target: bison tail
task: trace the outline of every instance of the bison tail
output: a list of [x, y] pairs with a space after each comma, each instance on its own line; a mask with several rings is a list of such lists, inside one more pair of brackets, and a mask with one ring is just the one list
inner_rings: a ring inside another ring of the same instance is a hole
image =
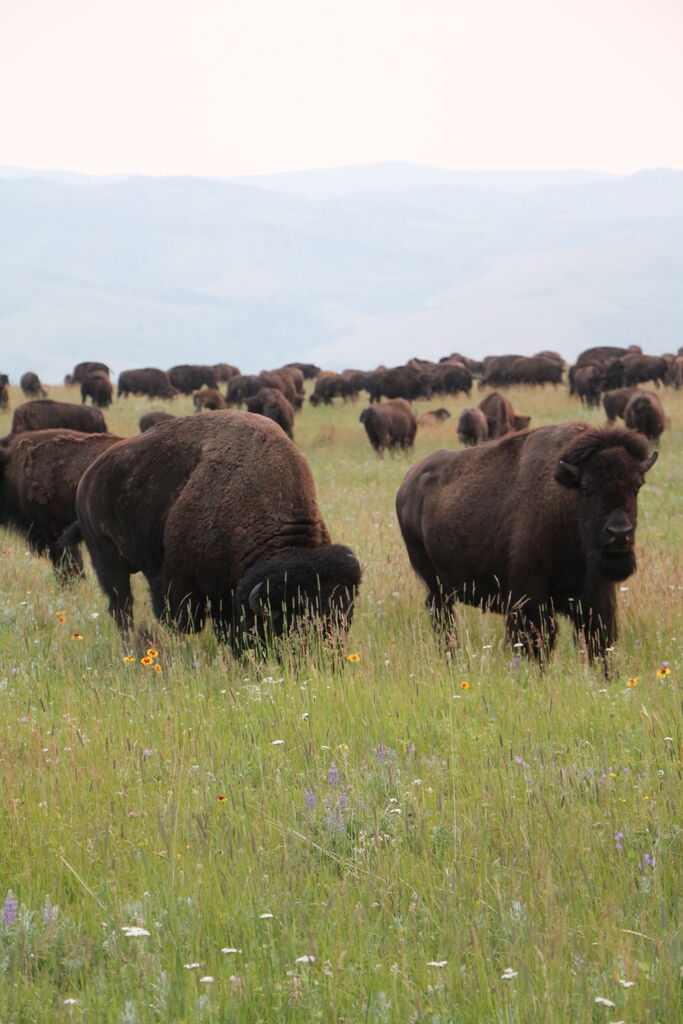
[[80, 543], [83, 539], [83, 535], [79, 522], [74, 522], [63, 531], [61, 539], [66, 546], [74, 545]]

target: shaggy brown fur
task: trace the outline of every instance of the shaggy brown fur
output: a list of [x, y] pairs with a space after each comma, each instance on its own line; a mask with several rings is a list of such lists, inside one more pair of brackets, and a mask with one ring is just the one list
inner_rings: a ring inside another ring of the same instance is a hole
[[110, 379], [108, 375], [102, 371], [93, 371], [83, 376], [81, 383], [81, 395], [82, 403], [86, 403], [86, 398], [90, 397], [93, 405], [99, 408], [106, 408], [112, 403], [113, 387]]
[[659, 396], [654, 392], [641, 389], [637, 389], [630, 398], [624, 412], [624, 421], [626, 426], [637, 431], [652, 441], [657, 442], [665, 428], [665, 415]]
[[472, 446], [487, 440], [488, 436], [488, 422], [486, 416], [480, 408], [470, 408], [464, 410], [461, 414], [459, 419], [457, 432], [460, 442], [467, 446]]
[[417, 429], [417, 421], [410, 405], [406, 400], [399, 398], [369, 407], [362, 412], [359, 419], [364, 425], [371, 445], [381, 457], [385, 450], [400, 448], [405, 450], [412, 449]]
[[69, 403], [64, 403], [46, 399], [40, 399], [18, 405], [15, 410], [12, 419], [11, 434], [55, 428], [61, 428], [80, 431], [84, 433], [106, 433], [107, 429], [102, 413], [97, 409]]
[[226, 401], [220, 392], [216, 389], [211, 388], [207, 388], [193, 393], [193, 404], [197, 413], [203, 410], [215, 411], [228, 408]]
[[161, 411], [154, 411], [141, 415], [139, 422], [139, 428], [141, 433], [153, 428], [158, 424], [167, 420], [171, 420], [176, 418], [172, 414]]
[[630, 387], [628, 388], [621, 388], [605, 392], [602, 399], [603, 405], [609, 423], [614, 423], [618, 417], [623, 418], [625, 409], [630, 399], [634, 393], [634, 389]]
[[293, 438], [293, 431], [295, 412], [291, 404], [280, 390], [273, 388], [261, 388], [256, 394], [247, 399], [246, 406], [248, 412], [265, 416], [278, 424], [289, 438]]
[[33, 552], [40, 555], [49, 555], [56, 574], [63, 582], [82, 575], [82, 561], [77, 544], [66, 544], [61, 536], [64, 529], [74, 522], [76, 490], [81, 477], [90, 464], [105, 450], [121, 439], [109, 434], [89, 434], [68, 430], [47, 429], [13, 436], [6, 446], [0, 446], [0, 523], [22, 534]]
[[666, 360], [661, 357], [635, 354], [626, 354], [623, 359], [627, 385], [632, 386], [652, 380], [658, 387], [660, 382], [665, 383], [667, 379], [669, 370]]
[[23, 393], [27, 398], [44, 398], [48, 395], [43, 387], [37, 374], [29, 371], [21, 375], [20, 382], [20, 386]]
[[216, 370], [214, 366], [184, 364], [172, 367], [168, 372], [169, 381], [180, 393], [188, 395], [205, 386], [216, 390], [218, 382]]
[[493, 439], [498, 439], [513, 431], [515, 415], [514, 408], [508, 399], [499, 393], [494, 391], [479, 403], [479, 408], [485, 415], [488, 425], [488, 438]]
[[591, 657], [604, 654], [617, 637], [615, 583], [628, 577], [637, 567], [633, 545], [637, 519], [637, 491], [657, 454], [648, 458], [648, 444], [637, 432], [620, 429], [601, 430], [576, 422], [539, 428], [467, 450], [436, 452], [410, 469], [397, 495], [397, 514], [411, 563], [429, 587], [428, 604], [437, 622], [451, 626], [454, 601], [485, 607], [506, 614], [508, 636], [540, 656], [549, 653], [555, 640], [557, 614], [568, 615], [585, 640]]
[[603, 372], [600, 366], [593, 363], [573, 368], [572, 383], [572, 392], [578, 395], [582, 405], [589, 407], [599, 407], [600, 397], [603, 381]]
[[127, 397], [131, 394], [137, 394], [168, 399], [175, 397], [179, 394], [178, 389], [172, 385], [166, 372], [157, 368], [149, 367], [140, 369], [124, 370], [119, 374], [118, 383], [118, 397]]
[[218, 635], [239, 646], [251, 636], [280, 635], [309, 613], [321, 618], [325, 630], [337, 619], [342, 627], [350, 618], [352, 601], [360, 580], [360, 567], [348, 548], [332, 544], [318, 506], [312, 475], [302, 454], [275, 423], [263, 417], [235, 411], [218, 411], [206, 417], [189, 416], [162, 423], [146, 433], [124, 441], [102, 456], [83, 477], [77, 499], [78, 522], [113, 616], [124, 635], [132, 628], [133, 606], [129, 575], [141, 570], [148, 580], [155, 615], [184, 632], [197, 631], [209, 614]]
[[563, 364], [553, 357], [540, 355], [532, 357], [521, 357], [510, 366], [507, 372], [506, 384], [520, 384], [535, 385], [549, 383], [556, 385], [561, 383], [563, 374]]

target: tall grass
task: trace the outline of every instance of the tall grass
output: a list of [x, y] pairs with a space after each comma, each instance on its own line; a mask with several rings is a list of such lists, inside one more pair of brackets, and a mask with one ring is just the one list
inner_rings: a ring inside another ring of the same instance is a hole
[[[93, 578], [61, 592], [46, 562], [28, 555], [20, 538], [4, 533], [0, 625], [0, 781], [4, 811], [0, 833], [0, 1020], [10, 1022], [84, 1020], [103, 1022], [199, 1021], [662, 1022], [682, 1021], [681, 842], [681, 650], [683, 642], [681, 547], [683, 395], [667, 391], [664, 401], [671, 423], [640, 499], [639, 571], [619, 593], [621, 631], [613, 681], [587, 664], [564, 625], [554, 659], [544, 674], [505, 645], [501, 618], [466, 609], [458, 612], [459, 648], [447, 658], [431, 632], [420, 586], [408, 564], [393, 510], [394, 495], [409, 465], [437, 447], [455, 447], [455, 419], [419, 435], [413, 456], [376, 459], [358, 420], [362, 404], [302, 411], [294, 436], [312, 465], [321, 505], [334, 539], [355, 548], [365, 576], [343, 662], [319, 647], [302, 654], [292, 644], [280, 661], [236, 660], [210, 634], [179, 639], [153, 621], [144, 587], [136, 580], [136, 620], [150, 629], [159, 654], [150, 666], [128, 661]], [[537, 425], [582, 416], [564, 391], [518, 389], [511, 398]], [[152, 402], [118, 401], [106, 416], [111, 430], [130, 435]], [[444, 402], [455, 414], [471, 401]], [[172, 411], [192, 411], [185, 398]]]

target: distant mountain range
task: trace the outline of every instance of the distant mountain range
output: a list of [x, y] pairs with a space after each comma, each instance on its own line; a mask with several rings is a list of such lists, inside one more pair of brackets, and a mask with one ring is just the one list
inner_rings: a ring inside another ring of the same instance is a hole
[[34, 369], [46, 381], [58, 381], [80, 359], [104, 359], [113, 369], [184, 362], [233, 362], [248, 372], [298, 359], [336, 368], [400, 363], [414, 354], [435, 359], [456, 349], [475, 357], [494, 352], [558, 349], [569, 359], [587, 345], [640, 343], [648, 351], [665, 352], [683, 345], [683, 171], [652, 170], [625, 177], [588, 172], [455, 172], [402, 164], [382, 164], [243, 179], [120, 177], [95, 178], [73, 173], [0, 168], [0, 369], [16, 381], [23, 370]]

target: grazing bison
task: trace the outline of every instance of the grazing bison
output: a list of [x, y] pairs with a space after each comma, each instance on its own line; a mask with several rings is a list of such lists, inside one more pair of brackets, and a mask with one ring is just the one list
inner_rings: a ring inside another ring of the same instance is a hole
[[431, 384], [431, 389], [434, 394], [447, 394], [454, 395], [462, 392], [469, 396], [472, 385], [472, 375], [469, 369], [462, 363], [448, 361], [437, 365], [428, 376]]
[[436, 426], [451, 418], [451, 413], [443, 407], [438, 409], [430, 410], [423, 413], [417, 418], [417, 424], [418, 428]]
[[600, 367], [593, 363], [574, 367], [571, 379], [570, 392], [578, 395], [582, 404], [590, 408], [599, 406], [603, 382], [603, 372]]
[[305, 379], [315, 379], [320, 373], [322, 369], [314, 364], [298, 362], [291, 363], [285, 365], [287, 366], [292, 367], [300, 370], [303, 374]]
[[381, 456], [386, 449], [400, 448], [404, 450], [412, 448], [417, 430], [417, 421], [409, 403], [403, 399], [396, 399], [364, 409], [359, 418], [364, 426], [373, 449]]
[[479, 408], [484, 414], [487, 420], [488, 428], [488, 438], [493, 439], [498, 439], [513, 431], [515, 414], [513, 406], [506, 397], [494, 391], [483, 399], [479, 404]]
[[27, 398], [44, 398], [48, 395], [43, 387], [37, 374], [33, 372], [30, 371], [23, 373], [20, 379], [20, 386], [23, 393]]
[[242, 406], [247, 398], [251, 395], [256, 393], [263, 384], [256, 375], [239, 375], [230, 379], [227, 384], [226, 395], [228, 406]]
[[635, 389], [630, 387], [617, 389], [608, 391], [603, 395], [603, 406], [609, 423], [614, 423], [618, 417], [623, 419], [624, 411]]
[[171, 420], [176, 418], [172, 414], [161, 411], [153, 411], [141, 415], [139, 422], [139, 428], [141, 433], [151, 429], [158, 424], [167, 420]]
[[612, 360], [625, 355], [628, 350], [622, 347], [614, 346], [595, 346], [580, 353], [576, 360], [575, 366], [584, 365], [590, 363], [607, 363]]
[[23, 535], [31, 550], [37, 555], [49, 555], [56, 575], [63, 583], [82, 575], [82, 561], [77, 543], [67, 543], [62, 536], [63, 531], [74, 521], [76, 492], [81, 477], [90, 464], [119, 438], [109, 434], [86, 434], [69, 430], [49, 429], [13, 436], [6, 445], [0, 446], [0, 523]]
[[551, 382], [554, 386], [562, 382], [563, 368], [563, 363], [554, 357], [541, 355], [532, 357], [521, 357], [510, 365], [505, 376], [505, 383], [510, 384], [540, 385]]
[[93, 371], [83, 376], [81, 383], [81, 395], [82, 403], [86, 402], [87, 397], [90, 397], [93, 405], [99, 408], [106, 408], [112, 403], [113, 387], [109, 376], [102, 371]]
[[94, 372], [102, 372], [110, 377], [110, 369], [106, 364], [96, 361], [86, 361], [76, 364], [71, 375], [69, 375], [71, 384], [80, 383], [87, 374]]
[[215, 372], [217, 382], [222, 383], [226, 383], [235, 376], [239, 376], [241, 371], [237, 367], [230, 364], [222, 363], [217, 363], [212, 367]]
[[667, 362], [663, 357], [638, 354], [627, 354], [623, 359], [626, 379], [625, 384], [632, 386], [652, 380], [656, 386], [667, 381], [669, 370]]
[[616, 639], [616, 583], [629, 577], [636, 569], [634, 542], [637, 518], [637, 492], [658, 454], [649, 455], [646, 440], [634, 431], [622, 429], [595, 429], [584, 423], [575, 422], [538, 428], [479, 447], [457, 451], [437, 451], [411, 468], [398, 492], [396, 503], [399, 522], [412, 566], [428, 585], [428, 605], [436, 622], [451, 627], [454, 602], [459, 601], [506, 614], [508, 637], [541, 657], [552, 650], [557, 628], [555, 618], [560, 613], [571, 617], [577, 632], [585, 639], [590, 657], [603, 656]]
[[656, 443], [665, 428], [665, 417], [663, 408], [658, 395], [654, 392], [636, 388], [624, 410], [624, 420], [626, 427], [635, 430]]
[[193, 393], [193, 404], [195, 408], [195, 412], [200, 412], [204, 410], [214, 411], [218, 410], [227, 409], [227, 404], [225, 398], [217, 389], [207, 388]]
[[177, 418], [127, 440], [103, 455], [84, 475], [77, 496], [78, 528], [71, 532], [83, 534], [102, 588], [109, 599], [109, 610], [125, 636], [134, 625], [130, 575], [141, 570], [148, 580], [155, 616], [184, 632], [198, 631], [209, 614], [218, 636], [240, 647], [251, 638], [276, 637], [312, 614], [321, 620], [324, 628], [350, 621], [353, 599], [361, 579], [358, 561], [348, 548], [332, 544], [317, 503], [312, 473], [302, 454], [277, 425], [262, 417], [226, 409], [210, 416]]
[[676, 390], [679, 390], [683, 385], [683, 355], [679, 355], [674, 358], [670, 371], [671, 380]]
[[317, 377], [313, 391], [309, 398], [309, 402], [315, 407], [321, 404], [332, 405], [334, 397], [341, 397], [345, 400], [354, 395], [354, 385], [346, 376], [329, 372]]
[[478, 385], [480, 389], [486, 386], [498, 387], [507, 385], [509, 371], [513, 364], [522, 357], [516, 354], [511, 354], [500, 356], [489, 356], [484, 359], [482, 365], [482, 375]]
[[275, 388], [261, 388], [256, 395], [249, 397], [246, 402], [247, 412], [264, 416], [278, 424], [289, 438], [293, 439], [293, 430], [295, 411], [291, 404], [282, 392]]
[[487, 418], [484, 412], [479, 408], [469, 408], [462, 411], [459, 419], [457, 431], [458, 437], [461, 443], [467, 446], [472, 446], [487, 440], [489, 435]]
[[189, 395], [205, 385], [209, 388], [216, 389], [218, 384], [216, 368], [212, 366], [194, 365], [185, 364], [172, 367], [168, 372], [168, 377], [171, 384], [182, 394]]
[[61, 428], [88, 433], [107, 433], [107, 427], [102, 414], [98, 409], [85, 406], [45, 399], [41, 399], [17, 405], [13, 415], [10, 434], [55, 428]]
[[4, 411], [9, 408], [9, 377], [5, 374], [0, 374], [0, 410]]
[[146, 368], [126, 370], [121, 372], [118, 379], [118, 397], [127, 397], [131, 394], [138, 395], [145, 395], [151, 398], [157, 397], [170, 400], [179, 394], [178, 389], [172, 385], [166, 372], [159, 368]]

